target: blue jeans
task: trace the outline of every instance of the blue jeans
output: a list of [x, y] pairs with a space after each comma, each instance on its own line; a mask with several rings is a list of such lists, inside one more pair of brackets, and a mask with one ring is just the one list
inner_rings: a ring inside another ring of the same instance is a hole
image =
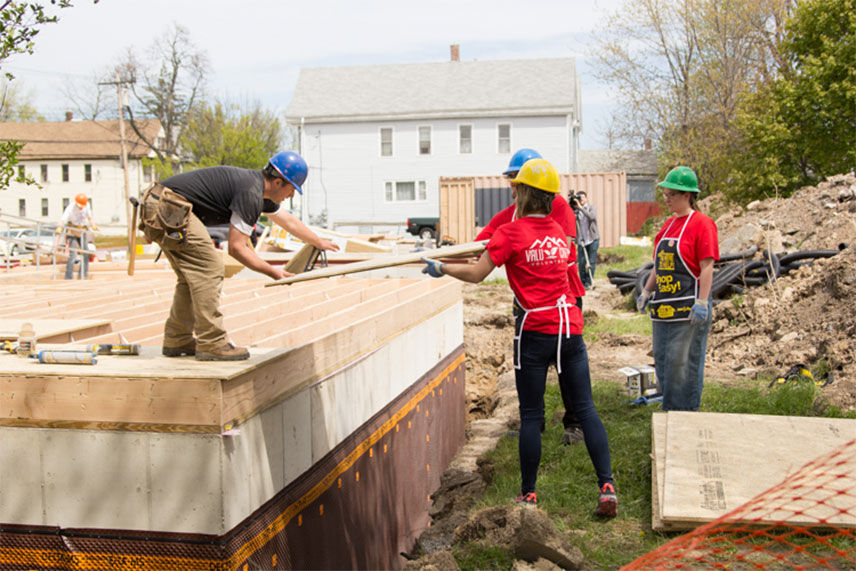
[[[69, 250], [65, 273], [65, 279], [69, 280], [73, 279], [73, 273], [76, 258], [78, 254], [77, 251]], [[87, 246], [85, 235], [80, 237], [67, 235], [67, 243], [70, 248], [85, 250]], [[81, 275], [83, 278], [88, 277], [88, 267], [89, 255], [85, 253], [81, 254]]]
[[712, 304], [707, 321], [698, 326], [693, 326], [690, 321], [653, 321], [653, 348], [656, 374], [663, 396], [662, 410], [680, 410], [695, 411], [699, 409], [703, 386], [704, 366], [706, 346], [712, 319]]
[[[521, 422], [519, 441], [519, 453], [523, 493], [534, 492], [541, 455], [541, 425], [544, 419], [544, 398], [548, 366], [556, 360], [557, 336], [531, 331], [523, 331], [521, 343], [521, 368], [515, 370], [515, 376]], [[573, 411], [582, 426], [586, 447], [595, 470], [599, 486], [607, 482], [612, 482], [611, 462], [607, 434], [594, 406], [591, 388], [587, 351], [581, 335], [571, 335], [569, 339], [562, 336], [560, 389], [569, 396]]]
[[[597, 257], [597, 253], [599, 245], [599, 238], [586, 245], [578, 245], [577, 262], [579, 268], [580, 278], [585, 287], [591, 287], [595, 273]], [[588, 266], [586, 263], [586, 255], [588, 258]], [[589, 269], [591, 276], [589, 276]]]

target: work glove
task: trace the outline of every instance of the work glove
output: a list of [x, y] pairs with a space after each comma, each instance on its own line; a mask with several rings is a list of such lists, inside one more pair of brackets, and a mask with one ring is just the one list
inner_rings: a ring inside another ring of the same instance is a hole
[[428, 274], [432, 277], [439, 278], [445, 275], [443, 269], [445, 264], [438, 261], [424, 257], [420, 259], [427, 265], [423, 268], [422, 273]]
[[690, 321], [693, 326], [699, 326], [705, 323], [708, 317], [709, 312], [708, 301], [703, 299], [697, 299], [690, 311]]
[[649, 302], [652, 295], [652, 292], [646, 289], [643, 289], [642, 293], [637, 297], [636, 301], [636, 305], [637, 311], [641, 313], [645, 313]]

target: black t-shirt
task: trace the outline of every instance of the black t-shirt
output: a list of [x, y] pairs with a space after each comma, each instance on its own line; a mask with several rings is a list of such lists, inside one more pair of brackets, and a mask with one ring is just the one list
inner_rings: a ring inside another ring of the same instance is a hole
[[187, 198], [193, 205], [193, 212], [206, 226], [229, 223], [233, 212], [251, 228], [257, 222], [261, 213], [273, 213], [279, 209], [279, 205], [268, 199], [263, 199], [264, 179], [261, 171], [229, 166], [216, 166], [191, 171], [175, 175], [161, 181], [162, 185]]

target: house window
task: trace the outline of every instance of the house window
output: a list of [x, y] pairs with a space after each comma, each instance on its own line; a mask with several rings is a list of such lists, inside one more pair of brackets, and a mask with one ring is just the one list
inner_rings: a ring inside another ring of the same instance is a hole
[[419, 155], [431, 155], [431, 126], [422, 126], [418, 128], [419, 140]]
[[69, 182], [69, 165], [67, 164], [62, 164], [62, 181], [65, 182]]
[[26, 177], [26, 172], [25, 165], [20, 164], [19, 166], [18, 164], [18, 179], [19, 181], [23, 181]]
[[153, 178], [153, 167], [150, 165], [147, 165], [143, 166], [143, 178], [144, 182], [152, 182]]
[[48, 198], [42, 198], [41, 201], [41, 214], [44, 218], [45, 217], [49, 215]]
[[63, 213], [69, 205], [70, 203], [70, 199], [68, 198], [63, 198], [62, 201], [62, 205]]
[[459, 154], [472, 154], [472, 125], [459, 125]]
[[26, 199], [21, 198], [23, 199], [19, 199], [18, 204], [18, 210], [19, 214], [17, 214], [21, 217], [26, 217]]
[[87, 182], [91, 182], [92, 180], [92, 165], [90, 164], [84, 164], [84, 181]]
[[511, 149], [511, 145], [510, 136], [511, 128], [510, 124], [498, 124], [498, 153], [510, 153]]
[[393, 152], [392, 139], [392, 128], [381, 128], [380, 131], [381, 156], [392, 156]]
[[425, 181], [395, 181], [395, 182], [385, 182], [385, 197], [387, 202], [413, 202], [417, 200], [426, 200], [426, 185]]
[[44, 164], [42, 164], [41, 166], [40, 164], [41, 178], [41, 182], [47, 182], [48, 180], [48, 165]]

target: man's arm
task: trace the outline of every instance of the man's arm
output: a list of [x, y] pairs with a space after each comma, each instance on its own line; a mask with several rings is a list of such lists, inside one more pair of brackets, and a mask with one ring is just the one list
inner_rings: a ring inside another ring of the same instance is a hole
[[[329, 250], [338, 251], [339, 247], [332, 241], [321, 238], [306, 226], [300, 219], [281, 208], [277, 213], [267, 214], [268, 218], [304, 242], [312, 245], [322, 250]], [[230, 249], [231, 247], [231, 226], [230, 228]]]
[[589, 219], [593, 221], [596, 220], [596, 210], [593, 204], [589, 203], [578, 210]]
[[266, 275], [276, 280], [295, 275], [287, 271], [282, 268], [273, 266], [260, 258], [249, 244], [249, 237], [241, 232], [234, 226], [230, 224], [228, 239], [228, 253], [245, 266], [253, 270]]

